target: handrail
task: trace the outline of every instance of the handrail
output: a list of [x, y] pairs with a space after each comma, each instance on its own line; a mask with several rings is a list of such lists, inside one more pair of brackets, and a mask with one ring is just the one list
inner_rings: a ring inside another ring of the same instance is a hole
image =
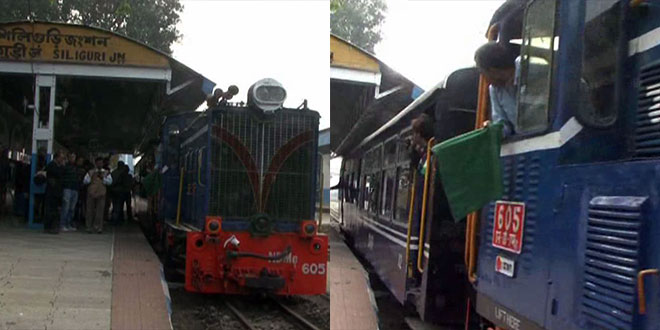
[[423, 273], [424, 269], [422, 267], [422, 259], [424, 248], [424, 237], [426, 214], [427, 199], [428, 189], [429, 174], [431, 171], [431, 148], [435, 140], [436, 139], [432, 138], [427, 141], [426, 160], [426, 168], [424, 178], [424, 186], [423, 191], [421, 216], [420, 227], [420, 231], [418, 239], [418, 249], [417, 268], [420, 273]]
[[408, 277], [412, 277], [412, 268], [409, 262], [410, 246], [412, 230], [412, 223], [414, 211], [414, 203], [416, 187], [417, 175], [417, 171], [413, 169], [412, 188], [410, 200], [408, 222], [407, 234], [406, 249], [406, 266], [408, 270]]
[[[468, 278], [471, 283], [476, 282], [476, 234], [478, 225], [479, 211], [471, 212], [467, 217], [466, 226], [465, 255]], [[475, 129], [482, 128], [488, 116], [488, 100], [489, 98], [488, 83], [482, 73], [479, 80], [478, 95], [478, 104], [475, 125]], [[496, 40], [499, 32], [499, 29], [497, 25], [493, 25], [489, 28], [487, 37], [489, 41]]]
[[660, 271], [657, 269], [646, 269], [639, 272], [637, 278], [638, 300], [638, 311], [640, 315], [646, 314], [646, 300], [644, 286], [644, 277], [647, 275], [659, 275]]
[[197, 171], [198, 173], [198, 179], [197, 177], [198, 185], [201, 187], [205, 187], [206, 185], [201, 182], [201, 172], [203, 156], [203, 151], [206, 147], [205, 146], [197, 150], [198, 155], [197, 159], [198, 167]]
[[631, 0], [630, 3], [630, 7], [637, 7], [645, 3], [647, 1], [645, 0]]
[[185, 168], [181, 166], [180, 175], [180, 180], [177, 207], [176, 223], [177, 227], [180, 224], [181, 212], [182, 196], [183, 190], [184, 174]]

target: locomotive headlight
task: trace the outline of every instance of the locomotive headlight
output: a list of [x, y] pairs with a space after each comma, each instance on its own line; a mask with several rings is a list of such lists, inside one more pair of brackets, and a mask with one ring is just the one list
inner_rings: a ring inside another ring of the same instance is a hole
[[281, 108], [286, 98], [286, 91], [279, 82], [271, 78], [268, 78], [260, 80], [251, 86], [248, 92], [248, 104], [255, 106], [263, 111], [271, 112]]

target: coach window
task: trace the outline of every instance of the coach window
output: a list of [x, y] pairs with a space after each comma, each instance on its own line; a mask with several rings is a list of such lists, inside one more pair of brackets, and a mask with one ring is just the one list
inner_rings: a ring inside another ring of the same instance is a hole
[[384, 176], [383, 181], [383, 191], [381, 203], [381, 215], [385, 216], [388, 220], [392, 217], [396, 179], [397, 146], [398, 136], [395, 135], [389, 139], [384, 144], [384, 162], [383, 162], [385, 170], [383, 172]]
[[382, 184], [381, 185], [382, 177], [381, 166], [383, 157], [382, 156], [382, 145], [380, 145], [372, 150], [371, 156], [369, 160], [370, 164], [370, 168], [373, 172], [371, 184], [370, 195], [369, 211], [374, 214], [379, 214], [379, 202], [381, 194], [381, 190]]
[[585, 1], [585, 11], [582, 59], [582, 72], [580, 84], [581, 103], [577, 113], [577, 119], [587, 126], [604, 127], [611, 125], [616, 119], [616, 92], [617, 52], [620, 39], [621, 19], [621, 2], [617, 0], [601, 0], [599, 1]]
[[397, 183], [395, 201], [395, 209], [394, 220], [403, 223], [407, 223], [408, 217], [408, 209], [410, 201], [409, 200], [411, 193], [411, 171], [408, 165], [402, 165], [397, 168], [397, 175], [396, 177]]
[[527, 9], [523, 34], [523, 44], [521, 56], [518, 104], [518, 129], [520, 133], [530, 133], [542, 131], [548, 126], [548, 114], [552, 74], [552, 66], [554, 55], [558, 48], [559, 39], [555, 35], [556, 0], [534, 0]]
[[361, 205], [363, 210], [368, 211], [369, 207], [371, 182], [371, 176], [369, 167], [369, 163], [370, 152], [367, 152], [364, 156], [362, 163], [362, 173], [365, 173], [362, 177], [361, 190], [360, 199], [361, 197]]

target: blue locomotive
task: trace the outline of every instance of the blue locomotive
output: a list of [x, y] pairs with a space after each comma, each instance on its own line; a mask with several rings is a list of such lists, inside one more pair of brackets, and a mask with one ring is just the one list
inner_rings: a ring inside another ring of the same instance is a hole
[[[481, 212], [480, 220], [473, 223], [472, 238], [479, 255], [471, 254], [473, 268], [469, 269], [477, 292], [476, 305], [478, 313], [497, 325], [509, 329], [658, 329], [660, 325], [660, 249], [655, 238], [660, 237], [658, 194], [658, 157], [660, 153], [660, 123], [657, 112], [660, 90], [660, 3], [653, 1], [573, 1], [535, 0], [528, 4], [525, 14], [521, 54], [521, 73], [518, 94], [519, 134], [501, 146], [504, 193], [501, 201], [495, 202]], [[505, 230], [500, 227], [502, 214], [512, 207], [517, 202], [520, 219], [519, 233], [522, 239], [517, 249], [505, 249], [506, 245], [492, 241]]]
[[328, 237], [318, 233], [315, 218], [315, 203], [318, 163], [317, 153], [319, 114], [307, 108], [306, 103], [296, 109], [282, 107], [287, 91], [272, 78], [257, 81], [249, 90], [247, 104], [227, 101], [239, 91], [233, 86], [226, 92], [217, 89], [207, 102], [209, 107], [206, 111], [169, 116], [164, 120], [158, 154], [159, 169], [162, 173], [162, 187], [159, 195], [158, 210], [153, 229], [168, 260], [185, 267], [185, 287], [187, 291], [207, 293], [244, 294], [257, 290], [283, 295], [326, 294], [326, 286], [328, 251]]

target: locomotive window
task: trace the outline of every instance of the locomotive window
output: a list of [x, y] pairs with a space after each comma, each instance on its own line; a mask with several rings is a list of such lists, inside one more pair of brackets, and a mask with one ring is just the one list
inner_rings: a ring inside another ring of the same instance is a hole
[[602, 0], [600, 1], [586, 1], [585, 20], [583, 37], [582, 70], [580, 89], [581, 103], [577, 112], [577, 118], [587, 126], [604, 127], [610, 125], [616, 120], [616, 91], [615, 87], [617, 62], [617, 50], [620, 37], [621, 5], [619, 0]]
[[395, 220], [403, 223], [407, 223], [408, 217], [408, 209], [410, 201], [411, 185], [411, 172], [410, 168], [406, 167], [399, 167], [397, 171], [397, 187], [395, 199], [396, 210], [395, 211], [394, 218]]
[[383, 198], [381, 202], [381, 214], [387, 217], [388, 219], [391, 218], [393, 209], [394, 197], [396, 177], [396, 168], [391, 168], [383, 172], [385, 176], [383, 182]]
[[523, 33], [523, 43], [521, 59], [521, 71], [518, 96], [518, 129], [520, 133], [538, 132], [544, 130], [548, 124], [548, 113], [552, 72], [552, 66], [554, 55], [558, 48], [558, 39], [555, 35], [556, 0], [535, 0], [529, 6], [526, 13], [525, 25]]
[[179, 129], [177, 125], [173, 124], [168, 126], [167, 134], [168, 133], [167, 140], [168, 138], [168, 143], [166, 147], [167, 151], [166, 155], [167, 159], [165, 160], [167, 165], [171, 168], [176, 167], [178, 162], [179, 144]]

